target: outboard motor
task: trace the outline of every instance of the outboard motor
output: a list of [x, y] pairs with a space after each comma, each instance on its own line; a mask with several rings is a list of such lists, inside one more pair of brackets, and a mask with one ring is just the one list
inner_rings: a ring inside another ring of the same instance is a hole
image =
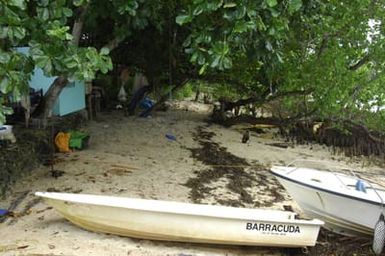
[[374, 231], [373, 243], [372, 248], [374, 252], [376, 255], [380, 255], [382, 252], [384, 247], [385, 239], [385, 219], [383, 214], [381, 213], [380, 217], [375, 226]]

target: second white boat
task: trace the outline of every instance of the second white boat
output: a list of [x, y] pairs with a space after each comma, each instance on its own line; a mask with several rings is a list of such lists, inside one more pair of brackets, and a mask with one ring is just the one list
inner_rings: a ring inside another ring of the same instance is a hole
[[298, 204], [307, 216], [325, 221], [325, 227], [337, 233], [348, 235], [373, 235], [375, 225], [384, 209], [385, 190], [353, 175], [347, 175], [327, 170], [323, 170], [311, 168], [291, 166], [274, 166], [270, 169], [273, 174]]

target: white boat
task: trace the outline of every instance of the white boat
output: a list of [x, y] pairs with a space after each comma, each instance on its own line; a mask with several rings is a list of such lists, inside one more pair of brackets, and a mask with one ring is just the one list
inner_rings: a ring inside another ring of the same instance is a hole
[[319, 230], [323, 222], [315, 219], [311, 220], [297, 219], [297, 213], [287, 211], [239, 208], [166, 201], [139, 199], [108, 196], [64, 193], [36, 192], [35, 195], [44, 198], [46, 203], [54, 208], [69, 221], [87, 230], [145, 239], [205, 243], [262, 246], [295, 247], [314, 246], [316, 242]]
[[325, 221], [325, 227], [334, 232], [346, 235], [366, 235], [373, 236], [374, 227], [384, 209], [385, 190], [382, 188], [358, 177], [351, 171], [349, 175], [329, 170], [324, 170], [312, 168], [289, 166], [272, 166], [271, 171], [308, 217], [317, 218]]

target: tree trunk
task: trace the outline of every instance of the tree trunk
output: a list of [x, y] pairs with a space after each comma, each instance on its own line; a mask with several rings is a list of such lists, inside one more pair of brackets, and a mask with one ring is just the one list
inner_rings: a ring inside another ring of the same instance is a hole
[[199, 101], [200, 94], [200, 90], [199, 87], [196, 91], [196, 93], [194, 101], [197, 102]]
[[72, 37], [73, 35], [72, 43], [76, 45], [79, 45], [79, 43], [82, 33], [83, 26], [87, 11], [89, 4], [84, 5], [86, 6], [79, 7], [78, 12], [79, 14], [74, 23], [72, 30]]
[[[54, 81], [44, 96], [45, 105], [43, 117], [43, 122], [46, 123], [47, 119], [52, 117], [54, 105], [57, 99], [63, 88], [67, 85], [68, 81], [67, 77], [63, 76], [58, 76]], [[72, 41], [73, 44], [78, 45], [82, 32], [82, 30], [88, 7], [88, 3], [86, 6], [80, 7], [79, 12], [80, 12], [74, 23], [72, 31], [73, 40]]]
[[47, 118], [51, 118], [53, 114], [53, 109], [55, 102], [63, 88], [67, 85], [68, 81], [68, 79], [67, 78], [63, 76], [59, 76], [59, 77], [55, 79], [53, 83], [48, 90], [45, 95], [45, 107], [43, 119], [46, 120]]

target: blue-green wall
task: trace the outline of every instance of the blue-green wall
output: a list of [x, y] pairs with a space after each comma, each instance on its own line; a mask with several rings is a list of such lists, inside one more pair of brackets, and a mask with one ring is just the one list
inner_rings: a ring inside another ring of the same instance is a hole
[[63, 89], [55, 106], [53, 113], [62, 116], [71, 113], [79, 111], [85, 109], [86, 105], [85, 98], [85, 85], [84, 81], [76, 81], [69, 84]]

